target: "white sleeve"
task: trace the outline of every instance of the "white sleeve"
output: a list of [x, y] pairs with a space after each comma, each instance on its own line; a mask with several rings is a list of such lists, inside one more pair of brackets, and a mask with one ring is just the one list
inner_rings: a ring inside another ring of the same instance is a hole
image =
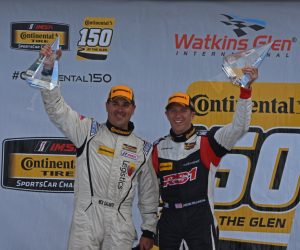
[[247, 132], [249, 128], [251, 118], [252, 108], [252, 102], [251, 98], [247, 99], [243, 99], [239, 98], [237, 105], [237, 108], [235, 114], [234, 114], [232, 123], [228, 124], [221, 128], [216, 132], [214, 136], [216, 141], [222, 146], [228, 150], [231, 150], [239, 138]]
[[90, 119], [82, 118], [76, 111], [72, 110], [70, 106], [66, 104], [60, 92], [60, 88], [58, 86], [52, 90], [41, 89], [41, 92], [46, 112], [47, 112], [50, 119], [62, 132], [62, 133], [72, 141], [76, 147], [80, 147], [84, 142], [90, 127], [91, 122]]

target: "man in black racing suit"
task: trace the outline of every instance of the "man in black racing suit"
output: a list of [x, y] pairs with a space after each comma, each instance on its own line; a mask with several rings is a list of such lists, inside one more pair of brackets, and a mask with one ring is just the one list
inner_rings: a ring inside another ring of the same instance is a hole
[[250, 88], [240, 88], [240, 97], [238, 101], [235, 114], [231, 123], [215, 131], [199, 131], [193, 126], [192, 121], [195, 114], [193, 103], [188, 95], [184, 93], [175, 93], [168, 99], [168, 103], [166, 107], [166, 114], [171, 126], [170, 134], [158, 140], [154, 143], [154, 147], [152, 155], [153, 165], [160, 182], [160, 191], [162, 202], [162, 211], [158, 226], [159, 237], [158, 240], [160, 250], [172, 250], [179, 249], [183, 239], [190, 250], [212, 250], [217, 249], [218, 241], [218, 231], [217, 222], [214, 214], [213, 187], [216, 170], [222, 156], [229, 152], [240, 137], [247, 132], [250, 122], [252, 106], [251, 95], [251, 84], [257, 77], [257, 69], [252, 67], [245, 67], [242, 71], [250, 76]]

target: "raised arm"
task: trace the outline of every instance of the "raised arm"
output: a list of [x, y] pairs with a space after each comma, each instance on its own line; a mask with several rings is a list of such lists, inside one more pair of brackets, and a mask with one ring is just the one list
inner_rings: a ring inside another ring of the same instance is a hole
[[[53, 90], [41, 89], [42, 98], [44, 103], [45, 109], [51, 121], [61, 130], [63, 134], [67, 137], [74, 143], [76, 147], [80, 147], [84, 141], [91, 122], [90, 119], [86, 119], [81, 116], [68, 105], [64, 100], [61, 94], [59, 87], [55, 87]], [[50, 58], [54, 56], [50, 45], [46, 45], [41, 49], [40, 54], [46, 56]], [[44, 71], [51, 71], [53, 67], [53, 60], [47, 60], [46, 58], [44, 65]], [[58, 49], [56, 57], [60, 58], [62, 54], [60, 49], [59, 51]]]
[[247, 132], [249, 128], [251, 118], [252, 108], [252, 102], [251, 98], [252, 88], [252, 83], [256, 80], [258, 76], [258, 72], [257, 68], [249, 67], [245, 67], [242, 71], [250, 76], [249, 88], [240, 88], [240, 95], [239, 99], [237, 103], [237, 107], [231, 123], [223, 127], [216, 132], [214, 136], [215, 140], [222, 146], [226, 148], [227, 150], [231, 150], [239, 138]]

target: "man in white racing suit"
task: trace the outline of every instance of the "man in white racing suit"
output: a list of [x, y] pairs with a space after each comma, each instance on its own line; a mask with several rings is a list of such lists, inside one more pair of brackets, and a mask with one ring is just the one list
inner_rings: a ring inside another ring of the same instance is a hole
[[[218, 241], [218, 234], [217, 221], [214, 215], [213, 189], [215, 174], [220, 161], [223, 156], [230, 151], [238, 139], [247, 132], [249, 127], [252, 108], [251, 93], [251, 86], [250, 89], [241, 88], [240, 95], [232, 122], [216, 131], [197, 131], [197, 128], [192, 124], [192, 120], [195, 114], [195, 110], [191, 99], [187, 94], [178, 92], [171, 95], [166, 106], [166, 114], [171, 126], [170, 134], [161, 138], [154, 144], [153, 157], [153, 164], [160, 182], [160, 191], [162, 202], [162, 213], [158, 224], [159, 250], [175, 250], [179, 248], [183, 239], [185, 241], [189, 250], [213, 250], [217, 249]], [[257, 68], [245, 67], [242, 72], [249, 74], [251, 84], [257, 77]]]
[[[141, 229], [142, 233], [139, 243], [141, 250], [148, 250], [152, 248], [154, 242], [153, 238], [156, 231], [157, 217], [157, 211], [159, 196], [158, 185], [156, 175], [151, 165], [149, 165], [152, 148], [151, 144], [136, 136], [133, 132], [134, 126], [130, 119], [134, 112], [135, 106], [133, 90], [125, 85], [111, 87], [106, 104], [106, 110], [108, 114], [107, 122], [101, 124], [92, 119], [82, 116], [68, 106], [61, 95], [59, 87], [49, 90], [42, 90], [42, 96], [46, 110], [52, 122], [73, 142], [77, 149], [76, 179], [74, 186], [74, 194], [75, 202], [68, 246], [68, 250], [129, 250], [137, 236], [132, 220], [131, 210], [136, 188], [138, 188], [138, 205], [142, 219]], [[51, 47], [47, 45], [41, 49], [41, 55], [51, 56]], [[46, 68], [44, 73], [46, 78], [50, 69]]]

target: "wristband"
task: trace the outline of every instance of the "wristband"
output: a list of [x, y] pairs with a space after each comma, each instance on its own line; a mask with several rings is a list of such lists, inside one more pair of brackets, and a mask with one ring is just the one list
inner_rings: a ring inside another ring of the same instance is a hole
[[240, 90], [240, 98], [243, 99], [247, 99], [251, 97], [252, 89], [250, 88], [251, 89], [241, 87]]
[[142, 236], [147, 238], [154, 239], [155, 237], [155, 233], [152, 232], [148, 230], [142, 230]]

